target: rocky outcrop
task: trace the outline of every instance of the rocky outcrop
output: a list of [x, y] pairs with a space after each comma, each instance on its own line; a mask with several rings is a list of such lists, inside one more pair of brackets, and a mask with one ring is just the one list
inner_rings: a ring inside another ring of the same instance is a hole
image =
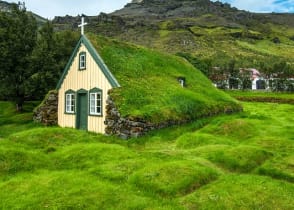
[[7, 12], [11, 11], [12, 6], [13, 4], [3, 1], [0, 1], [0, 11], [3, 12]]
[[131, 4], [132, 3], [138, 3], [136, 4], [141, 3], [144, 1], [142, 0], [132, 0]]
[[36, 122], [41, 123], [45, 125], [57, 125], [58, 121], [58, 112], [57, 114], [58, 106], [58, 92], [56, 91], [50, 91], [46, 96], [42, 103], [34, 110], [33, 116], [33, 120]]

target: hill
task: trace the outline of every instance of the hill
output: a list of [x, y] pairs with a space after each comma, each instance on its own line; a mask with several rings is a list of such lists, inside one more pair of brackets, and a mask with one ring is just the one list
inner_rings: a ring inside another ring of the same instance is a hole
[[[185, 0], [181, 1], [169, 0], [165, 1], [157, 0], [146, 0], [142, 1], [134, 1], [128, 4], [122, 9], [109, 14], [101, 14], [98, 16], [91, 16], [86, 18], [89, 25], [87, 30], [96, 33], [145, 46], [151, 48], [174, 54], [181, 53], [187, 53], [193, 58], [204, 61], [214, 66], [228, 66], [230, 61], [234, 60], [237, 67], [250, 67], [261, 68], [272, 67], [274, 63], [283, 60], [293, 64], [294, 56], [294, 14], [258, 14], [240, 10], [233, 8], [228, 4], [206, 0]], [[69, 28], [76, 29], [81, 17], [67, 17], [56, 17], [53, 21], [56, 28], [61, 29]]]
[[4, 1], [0, 1], [0, 11], [6, 12], [10, 11], [12, 4], [13, 3], [9, 3]]
[[294, 184], [293, 163], [294, 136], [293, 119], [293, 105], [284, 104], [250, 103], [243, 103], [246, 112], [202, 120], [183, 126], [179, 126], [152, 132], [148, 135], [139, 139], [132, 139], [127, 142], [113, 137], [109, 137], [72, 129], [65, 129], [54, 127], [44, 127], [34, 124], [30, 121], [32, 104], [28, 102], [25, 106], [26, 112], [21, 114], [14, 113], [14, 104], [0, 101], [0, 209], [141, 209], [265, 209], [269, 210], [280, 209], [293, 209]]
[[[134, 45], [104, 38], [99, 36], [88, 34], [88, 38], [100, 54], [112, 73], [116, 78], [121, 86], [121, 88], [116, 88], [111, 91], [110, 95], [114, 100], [117, 108], [123, 117], [142, 120], [154, 123], [164, 123], [169, 121], [184, 122], [221, 113], [225, 113], [238, 111], [242, 108], [236, 101], [224, 93], [216, 89], [212, 84], [200, 71], [196, 69], [184, 59]], [[184, 87], [182, 87], [179, 80], [184, 80]]]
[[[13, 3], [9, 3], [4, 1], [0, 1], [0, 11], [2, 12], [6, 12], [10, 11], [13, 5], [16, 5]], [[46, 21], [47, 23], [47, 20], [39, 15], [29, 11], [27, 12], [33, 15], [33, 17], [35, 17], [38, 24], [41, 25], [45, 23]], [[25, 6], [24, 4], [23, 6]]]

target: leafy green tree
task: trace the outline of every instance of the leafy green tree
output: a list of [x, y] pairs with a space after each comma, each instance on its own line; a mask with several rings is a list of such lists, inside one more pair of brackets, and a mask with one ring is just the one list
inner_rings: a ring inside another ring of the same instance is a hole
[[293, 66], [292, 66], [284, 60], [279, 60], [281, 61], [276, 62], [273, 67], [275, 76], [275, 78], [272, 82], [272, 89], [275, 91], [288, 91], [293, 92], [293, 87], [294, 85], [292, 80], [289, 80], [289, 78], [292, 78], [294, 74], [294, 70]]
[[54, 89], [69, 58], [78, 39], [77, 34], [69, 31], [59, 32], [58, 33], [54, 32], [54, 28], [51, 22], [48, 21], [40, 30], [36, 48], [33, 53], [33, 58], [32, 67], [34, 70], [35, 74], [31, 76], [30, 85], [31, 95], [36, 99], [42, 99], [46, 93], [50, 90]]
[[241, 83], [240, 88], [243, 89], [241, 90], [252, 89], [251, 73], [247, 71], [243, 71], [243, 72], [239, 74], [239, 79]]
[[54, 33], [52, 23], [51, 25], [49, 21], [40, 29], [37, 44], [34, 50], [32, 58], [32, 65], [31, 67], [35, 72], [30, 79], [30, 82], [27, 88], [29, 93], [37, 99], [42, 98], [48, 88], [52, 88], [56, 79], [53, 78], [57, 77], [57, 64], [54, 58], [54, 51], [56, 44], [54, 38]]
[[36, 21], [31, 15], [27, 13], [25, 9], [21, 9], [15, 4], [10, 12], [4, 12], [0, 13], [0, 89], [5, 91], [2, 92], [7, 99], [13, 100], [16, 104], [16, 110], [21, 111], [25, 99], [26, 93], [25, 87], [29, 79], [33, 73], [30, 67], [31, 61], [31, 56], [35, 46], [37, 35], [37, 26]]
[[239, 87], [239, 69], [236, 68], [236, 61], [235, 59], [231, 59], [228, 64], [227, 70], [229, 75], [229, 88], [232, 89], [238, 89]]

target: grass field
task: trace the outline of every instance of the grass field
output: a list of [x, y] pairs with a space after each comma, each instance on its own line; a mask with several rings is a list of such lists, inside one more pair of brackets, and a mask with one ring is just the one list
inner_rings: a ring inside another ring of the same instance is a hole
[[278, 93], [267, 91], [253, 91], [255, 90], [250, 91], [232, 90], [227, 90], [226, 93], [235, 98], [242, 101], [264, 102], [273, 102], [289, 104], [294, 104], [294, 94], [292, 93]]
[[34, 104], [29, 103], [25, 107], [27, 112], [22, 114], [15, 114], [13, 105], [7, 102], [0, 102], [0, 209], [188, 209], [294, 209], [294, 106], [289, 104], [261, 103], [242, 103], [245, 112], [236, 114], [204, 119], [182, 126], [155, 131], [141, 138], [128, 141], [123, 141], [114, 137], [109, 137], [77, 130], [54, 127], [47, 128], [31, 122], [31, 110]]

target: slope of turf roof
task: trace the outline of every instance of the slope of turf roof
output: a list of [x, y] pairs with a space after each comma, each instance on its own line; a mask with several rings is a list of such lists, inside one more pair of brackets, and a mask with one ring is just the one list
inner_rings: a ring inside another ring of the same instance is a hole
[[[145, 48], [90, 34], [87, 36], [121, 86], [112, 90], [110, 94], [114, 100], [118, 109], [123, 117], [128, 117], [144, 119], [148, 121], [157, 123], [170, 120], [190, 120], [205, 116], [213, 115], [217, 113], [222, 113], [228, 110], [239, 111], [241, 107], [237, 101], [221, 91], [217, 90], [207, 78], [198, 70], [184, 60], [178, 57], [165, 54]], [[178, 80], [181, 76], [186, 79], [186, 85], [183, 89]]]

